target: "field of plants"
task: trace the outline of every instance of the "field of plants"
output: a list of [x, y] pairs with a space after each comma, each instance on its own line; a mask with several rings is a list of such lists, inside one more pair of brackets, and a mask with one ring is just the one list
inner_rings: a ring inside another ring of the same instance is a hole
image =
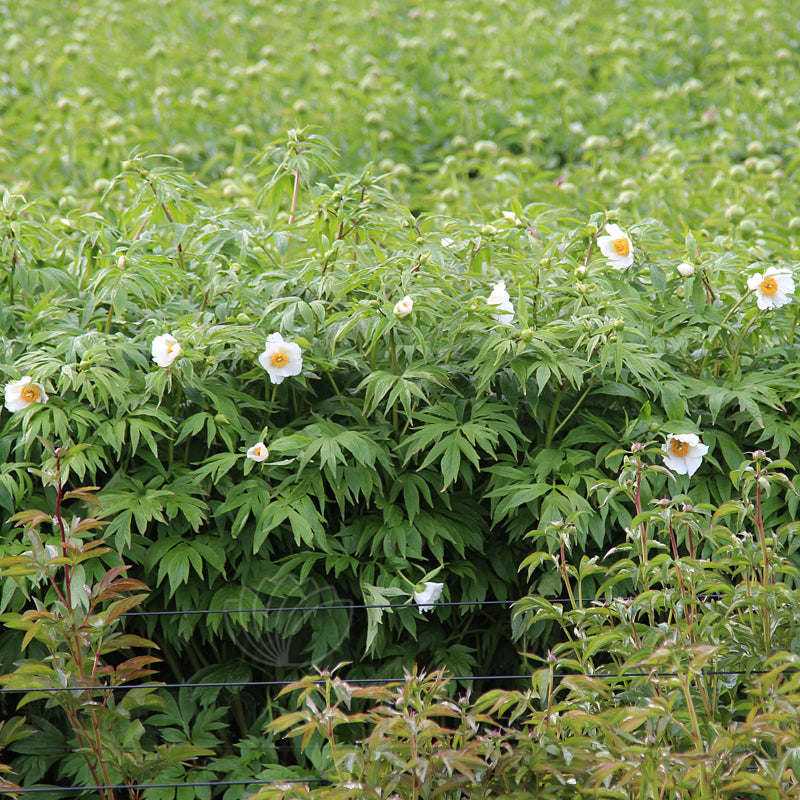
[[796, 285], [800, 272], [800, 20], [790, 2], [745, 0], [461, 2], [100, 0], [90, 3], [0, 0], [0, 624], [0, 796], [53, 800], [404, 800], [502, 798], [642, 800], [790, 800], [800, 795], [800, 331]]

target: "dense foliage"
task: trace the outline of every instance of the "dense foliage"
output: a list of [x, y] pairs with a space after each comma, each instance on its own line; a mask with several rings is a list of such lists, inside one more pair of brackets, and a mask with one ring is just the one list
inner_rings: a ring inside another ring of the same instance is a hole
[[[350, 661], [347, 678], [396, 678], [418, 665], [477, 679], [525, 671], [585, 624], [535, 605], [565, 598], [567, 564], [581, 570], [567, 585], [582, 598], [649, 590], [633, 561], [614, 568], [632, 541], [648, 563], [642, 518], [663, 498], [702, 510], [691, 560], [733, 558], [708, 519], [742, 495], [732, 476], [755, 450], [786, 461], [784, 480], [759, 499], [762, 570], [798, 507], [798, 306], [792, 294], [800, 229], [796, 175], [800, 157], [798, 19], [777, 0], [734, 10], [722, 2], [616, 3], [601, 12], [588, 2], [375, 5], [163, 2], [134, 11], [124, 2], [52, 5], [30, 0], [3, 7], [6, 38], [0, 61], [3, 148], [0, 152], [0, 370], [6, 390], [0, 425], [1, 554], [12, 559], [37, 546], [21, 537], [12, 516], [33, 507], [59, 519], [58, 490], [44, 464], [59, 447], [64, 488], [95, 484], [109, 547], [82, 568], [88, 586], [123, 564], [150, 590], [142, 613], [124, 618], [128, 632], [154, 641], [163, 660], [157, 677], [168, 682], [237, 682], [228, 688], [161, 690], [163, 709], [146, 723], [173, 743], [216, 753], [199, 775], [245, 780], [271, 775], [274, 762], [322, 768], [329, 754], [318, 736], [301, 753], [262, 735], [264, 723], [287, 709], [272, 689], [247, 687], [250, 680], [293, 680], [304, 669]], [[27, 716], [39, 735], [8, 742], [20, 782], [85, 779], [87, 767], [70, 753], [73, 731], [38, 697]], [[19, 616], [37, 592], [43, 608], [59, 601], [56, 584], [23, 573], [4, 578], [0, 611]], [[2, 664], [47, 657], [41, 637], [8, 631], [0, 640]], [[793, 589], [797, 555], [787, 534], [776, 583]], [[421, 613], [413, 597], [422, 584], [444, 584], [439, 606]], [[753, 653], [798, 652], [794, 633]], [[41, 534], [40, 548], [63, 542], [56, 524]], [[699, 456], [678, 475], [683, 443]], [[756, 534], [744, 499], [738, 522]], [[732, 584], [744, 574], [730, 564], [720, 572]], [[4, 694], [3, 711], [12, 716], [16, 702]]]

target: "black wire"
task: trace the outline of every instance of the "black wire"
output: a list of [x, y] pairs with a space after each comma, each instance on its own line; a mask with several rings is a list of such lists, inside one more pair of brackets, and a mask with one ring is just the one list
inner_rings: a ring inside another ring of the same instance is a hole
[[[0, 689], [0, 693], [17, 693], [38, 692], [51, 693], [63, 691], [92, 692], [127, 690], [142, 688], [167, 689], [172, 690], [186, 688], [219, 688], [251, 686], [256, 687], [288, 686], [298, 681], [231, 681], [227, 682], [167, 683], [90, 686], [7, 688]], [[560, 680], [573, 677], [579, 677], [596, 679], [609, 678], [658, 677], [672, 677], [682, 674], [677, 672], [642, 672], [602, 673], [553, 673], [552, 678]], [[449, 676], [449, 680], [462, 681], [490, 680], [494, 681], [517, 680], [532, 680], [533, 673], [523, 674], [468, 676]], [[758, 675], [767, 674], [769, 670], [705, 670], [698, 673], [703, 676], [730, 675]], [[394, 683], [401, 684], [406, 681], [406, 677], [394, 678], [376, 678], [356, 678], [342, 681], [348, 684], [384, 684]], [[326, 678], [321, 677], [312, 681], [319, 684], [325, 682]], [[786, 671], [794, 674], [800, 670], [794, 668]]]
[[[119, 617], [140, 616], [155, 616], [176, 615], [219, 614], [278, 612], [313, 611], [323, 610], [328, 611], [367, 609], [416, 608], [413, 604], [406, 603], [401, 604], [353, 604], [338, 606], [321, 605], [313, 606], [271, 607], [240, 609], [211, 609], [189, 610], [147, 611], [130, 612], [122, 613]], [[513, 605], [518, 600], [468, 601], [436, 602], [435, 606], [472, 606], [495, 605]], [[569, 602], [569, 598], [559, 598], [548, 602]]]
[[[387, 604], [353, 604], [336, 606], [326, 605], [306, 606], [246, 608], [236, 609], [211, 609], [148, 611], [135, 611], [122, 613], [119, 617], [216, 614], [315, 611], [330, 611], [364, 609], [417, 608], [412, 603]], [[453, 601], [436, 601], [435, 606], [465, 607], [491, 605], [512, 605], [528, 598], [513, 600]], [[548, 598], [539, 598], [548, 603], [557, 604], [565, 604], [573, 602], [572, 598], [566, 597]], [[595, 602], [605, 604], [609, 600], [602, 598], [596, 597], [582, 598], [582, 603], [587, 604]], [[714, 593], [696, 597], [696, 601], [719, 599], [719, 594]], [[631, 600], [631, 597], [614, 597], [613, 600]]]
[[205, 787], [236, 786], [240, 785], [284, 783], [295, 784], [318, 783], [327, 783], [327, 779], [319, 778], [295, 779], [255, 779], [245, 781], [218, 781], [187, 783], [163, 783], [141, 784], [105, 785], [99, 786], [37, 787], [6, 790], [0, 794], [19, 794], [48, 793], [70, 791], [107, 790], [117, 790], [121, 791], [156, 788]]

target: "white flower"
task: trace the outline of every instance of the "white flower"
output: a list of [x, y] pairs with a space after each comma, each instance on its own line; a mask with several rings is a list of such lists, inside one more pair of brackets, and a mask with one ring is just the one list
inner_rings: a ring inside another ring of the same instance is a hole
[[394, 309], [394, 313], [398, 318], [403, 318], [409, 315], [413, 309], [413, 299], [408, 295], [407, 295], [395, 304]]
[[23, 376], [19, 381], [15, 381], [10, 383], [5, 386], [5, 406], [9, 411], [14, 412], [23, 410], [33, 403], [38, 402], [45, 403], [49, 399], [42, 385], [32, 380], [31, 376]]
[[441, 595], [444, 585], [443, 583], [427, 582], [423, 585], [418, 583], [413, 594], [414, 601], [420, 606], [420, 612], [426, 612], [433, 609], [433, 605]]
[[664, 454], [664, 463], [670, 469], [679, 474], [686, 474], [691, 477], [700, 466], [703, 456], [708, 453], [709, 447], [701, 443], [699, 437], [695, 434], [670, 434], [662, 448]]
[[676, 269], [680, 276], [685, 277], [690, 277], [695, 274], [695, 267], [691, 264], [687, 262], [682, 262], [684, 263], [679, 264]]
[[597, 237], [597, 244], [601, 252], [608, 260], [608, 265], [620, 270], [629, 268], [634, 262], [633, 246], [630, 237], [617, 225], [610, 222], [605, 228], [607, 235]]
[[502, 213], [502, 215], [506, 221], [516, 226], [522, 226], [523, 222], [513, 211], [505, 210]]
[[756, 293], [758, 308], [764, 310], [772, 308], [778, 308], [789, 303], [791, 299], [786, 295], [793, 294], [795, 287], [790, 269], [778, 269], [770, 266], [763, 274], [757, 273], [747, 279], [747, 287]]
[[248, 449], [246, 455], [248, 458], [256, 462], [263, 462], [268, 458], [269, 452], [264, 443], [260, 441]]
[[302, 361], [301, 348], [295, 343], [285, 342], [280, 333], [273, 333], [268, 336], [265, 349], [260, 355], [258, 359], [263, 368], [268, 372], [271, 382], [275, 384], [281, 384], [285, 377], [299, 375], [302, 369]]
[[181, 353], [182, 349], [181, 346], [171, 334], [163, 334], [154, 338], [151, 349], [152, 357], [157, 365], [164, 368], [169, 367]]
[[510, 300], [510, 296], [506, 290], [504, 281], [502, 281], [493, 286], [492, 292], [487, 299], [487, 304], [497, 306], [500, 310], [510, 312], [507, 314], [493, 314], [492, 318], [504, 324], [510, 324], [514, 316], [514, 309]]

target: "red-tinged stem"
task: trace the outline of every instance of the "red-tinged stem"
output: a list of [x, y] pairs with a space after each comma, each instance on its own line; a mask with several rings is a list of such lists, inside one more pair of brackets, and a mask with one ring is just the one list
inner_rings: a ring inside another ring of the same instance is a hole
[[584, 268], [588, 267], [589, 261], [597, 238], [600, 232], [600, 230], [604, 228], [608, 221], [608, 219], [606, 218], [591, 238], [585, 259], [584, 264]]
[[[57, 474], [57, 489], [56, 516], [61, 534], [62, 556], [67, 559], [67, 537], [61, 510], [63, 495], [63, 487], [60, 463], [60, 454], [58, 448], [55, 453]], [[65, 596], [67, 608], [70, 614], [72, 610], [71, 591], [72, 568], [68, 565], [65, 565]]]
[[[82, 736], [85, 741], [96, 756], [98, 764], [103, 764], [102, 751], [98, 752], [96, 743], [82, 724], [77, 714], [73, 711], [68, 711], [67, 715], [74, 731]], [[85, 760], [95, 782], [95, 786], [110, 785], [110, 780], [106, 780], [105, 777], [98, 774], [96, 766], [92, 761], [88, 754], [84, 753]], [[105, 800], [114, 800], [115, 796], [113, 790], [106, 790], [100, 789], [101, 797]], [[105, 773], [105, 767], [102, 772]]]
[[[641, 492], [641, 473], [642, 475], [641, 459], [637, 453], [637, 464], [636, 483], [634, 501], [636, 511], [638, 516], [642, 513]], [[642, 553], [642, 566], [646, 565], [648, 559], [647, 548], [647, 530], [643, 520], [640, 524], [640, 537]]]
[[760, 465], [756, 465], [756, 498], [755, 502], [756, 522], [762, 553], [764, 563], [763, 568], [763, 585], [765, 586], [770, 582], [769, 565], [769, 555], [767, 549], [761, 504], [761, 493], [762, 489], [760, 481], [761, 475]]
[[300, 167], [298, 166], [293, 170], [294, 180], [294, 184], [289, 217], [288, 220], [289, 225], [293, 224], [294, 218], [298, 203], [299, 188], [300, 180]]

